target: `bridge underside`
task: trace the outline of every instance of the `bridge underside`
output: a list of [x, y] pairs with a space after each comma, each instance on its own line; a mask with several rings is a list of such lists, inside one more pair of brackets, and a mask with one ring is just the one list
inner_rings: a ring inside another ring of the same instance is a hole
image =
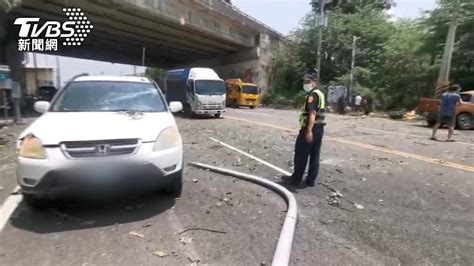
[[[258, 45], [259, 30], [244, 27], [233, 21], [223, 21], [230, 18], [219, 17], [219, 14], [194, 1], [169, 0], [165, 1], [141, 1], [132, 2], [96, 0], [92, 1], [64, 0], [22, 0], [20, 4], [12, 9], [7, 15], [10, 22], [17, 17], [39, 17], [43, 20], [65, 21], [66, 16], [62, 10], [65, 7], [80, 7], [90, 20], [94, 28], [81, 46], [67, 47], [60, 47], [56, 55], [137, 65], [141, 65], [143, 47], [146, 48], [145, 65], [168, 68], [186, 65], [191, 62], [223, 56], [247, 49]], [[228, 35], [211, 28], [198, 24], [203, 21], [215, 25], [221, 18], [223, 23], [231, 23], [226, 27]]]

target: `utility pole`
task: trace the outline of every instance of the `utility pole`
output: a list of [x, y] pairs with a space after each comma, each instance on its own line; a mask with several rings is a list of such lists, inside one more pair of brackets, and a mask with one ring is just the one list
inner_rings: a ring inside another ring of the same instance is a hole
[[146, 48], [144, 47], [142, 47], [142, 66], [145, 66], [145, 62], [146, 52]]
[[33, 53], [33, 59], [34, 71], [35, 81], [35, 85], [34, 90], [36, 90], [38, 88], [39, 84], [38, 69], [37, 62], [37, 58], [36, 53]]
[[352, 51], [351, 70], [350, 77], [350, 81], [348, 95], [349, 101], [351, 101], [352, 97], [353, 88], [355, 67], [356, 49], [357, 48], [356, 43], [357, 41], [360, 37], [353, 36]]
[[60, 70], [60, 63], [59, 58], [60, 57], [56, 56], [56, 71], [57, 87], [58, 91], [61, 87], [61, 83]]
[[320, 82], [321, 66], [322, 46], [323, 30], [324, 20], [325, 20], [324, 16], [324, 12], [325, 0], [319, 0], [319, 16], [317, 20], [318, 28], [318, 34], [317, 55], [316, 66], [317, 74], [316, 72], [318, 82]]
[[457, 13], [459, 12], [461, 5], [461, 0], [455, 0], [454, 8], [451, 11], [451, 15], [449, 27], [445, 45], [443, 57], [439, 72], [435, 94], [436, 97], [440, 97], [443, 92], [445, 87], [449, 84], [449, 79], [451, 68], [452, 58], [457, 28], [459, 24]]

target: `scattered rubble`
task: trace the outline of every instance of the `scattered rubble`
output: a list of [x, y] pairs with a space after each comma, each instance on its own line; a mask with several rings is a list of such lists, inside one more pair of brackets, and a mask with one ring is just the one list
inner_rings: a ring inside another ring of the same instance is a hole
[[189, 237], [180, 237], [179, 240], [180, 243], [184, 245], [191, 243], [194, 239], [195, 238]]
[[139, 233], [134, 231], [130, 231], [132, 232], [129, 232], [129, 235], [141, 238], [144, 238], [144, 234]]
[[236, 160], [235, 166], [237, 166], [238, 167], [243, 165], [242, 160], [240, 157], [237, 157], [237, 162]]
[[182, 234], [189, 231], [205, 231], [215, 233], [223, 234], [227, 234], [227, 232], [219, 230], [208, 229], [204, 228], [194, 227], [196, 228], [189, 228], [184, 230], [179, 233], [180, 236]]
[[155, 251], [157, 252], [153, 252], [153, 254], [161, 258], [169, 256], [170, 255], [162, 251]]

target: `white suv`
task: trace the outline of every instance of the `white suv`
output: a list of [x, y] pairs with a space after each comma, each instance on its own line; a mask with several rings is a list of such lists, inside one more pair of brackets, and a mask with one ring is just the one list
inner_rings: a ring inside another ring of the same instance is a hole
[[51, 102], [35, 102], [35, 110], [44, 114], [19, 135], [18, 144], [17, 178], [27, 204], [35, 206], [43, 199], [64, 195], [89, 193], [93, 190], [106, 191], [118, 189], [142, 189], [159, 186], [176, 196], [180, 195], [182, 188], [183, 153], [182, 140], [172, 113], [181, 111], [182, 103], [172, 101], [168, 106], [158, 86], [147, 78], [133, 77], [81, 76], [72, 81], [59, 91]]

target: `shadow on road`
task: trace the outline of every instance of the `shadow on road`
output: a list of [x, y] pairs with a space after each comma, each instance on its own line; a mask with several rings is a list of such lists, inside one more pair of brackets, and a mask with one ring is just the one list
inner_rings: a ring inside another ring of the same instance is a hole
[[174, 113], [174, 116], [177, 117], [184, 119], [193, 120], [203, 120], [216, 119], [220, 119], [223, 117], [217, 118], [212, 115], [195, 115], [191, 116], [187, 115], [183, 112], [178, 112], [180, 113]]
[[175, 199], [167, 195], [154, 195], [149, 194], [140, 196], [125, 196], [104, 201], [94, 200], [79, 200], [57, 201], [52, 203], [44, 210], [34, 210], [22, 203], [20, 205], [12, 216], [11, 221], [12, 226], [20, 229], [42, 234], [92, 228], [145, 220], [164, 212], [172, 207], [175, 203]]

